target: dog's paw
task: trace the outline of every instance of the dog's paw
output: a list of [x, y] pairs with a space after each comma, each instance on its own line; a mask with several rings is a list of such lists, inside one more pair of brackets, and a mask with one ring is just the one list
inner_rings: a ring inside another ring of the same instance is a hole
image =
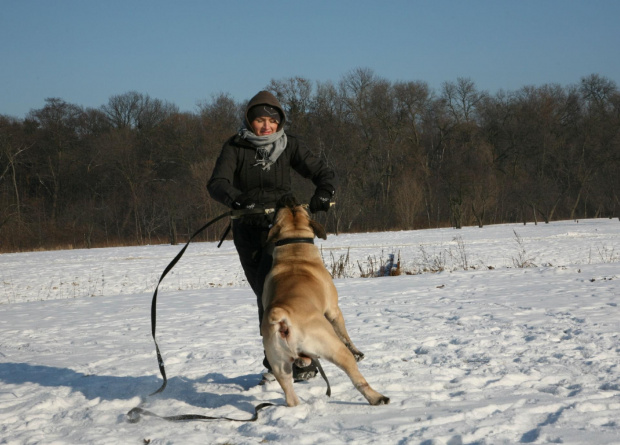
[[381, 405], [385, 405], [389, 404], [390, 400], [388, 397], [382, 396], [376, 400], [375, 399], [372, 403], [372, 405], [376, 406]]
[[354, 357], [356, 361], [357, 362], [361, 361], [364, 357], [364, 353], [359, 350], [354, 346], [350, 343], [345, 343], [345, 344]]

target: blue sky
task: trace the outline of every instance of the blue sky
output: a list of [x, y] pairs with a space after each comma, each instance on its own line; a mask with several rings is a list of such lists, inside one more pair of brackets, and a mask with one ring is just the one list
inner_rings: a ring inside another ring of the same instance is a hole
[[581, 78], [595, 72], [620, 84], [620, 1], [614, 0], [459, 0], [321, 0], [291, 1], [269, 0], [169, 1], [149, 0], [0, 0], [0, 114], [23, 118], [29, 110], [43, 107], [45, 98], [56, 97], [84, 107], [100, 107], [112, 96], [134, 90], [175, 104], [183, 111], [196, 111], [196, 103], [224, 91], [238, 100], [246, 100], [273, 80], [299, 76], [315, 81], [338, 81], [354, 68], [371, 68], [377, 76], [393, 81], [422, 80], [438, 92], [443, 82], [463, 77], [472, 79], [479, 89], [494, 93], [501, 89], [513, 91], [523, 86], [556, 83], [563, 85], [577, 84]]

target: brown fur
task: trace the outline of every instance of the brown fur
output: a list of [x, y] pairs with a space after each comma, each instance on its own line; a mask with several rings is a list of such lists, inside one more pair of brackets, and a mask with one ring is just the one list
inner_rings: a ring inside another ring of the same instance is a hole
[[[261, 326], [264, 348], [273, 373], [284, 391], [287, 405], [294, 406], [299, 405], [299, 400], [293, 389], [292, 366], [294, 362], [307, 365], [312, 358], [323, 358], [335, 364], [347, 373], [354, 385], [372, 405], [388, 404], [389, 399], [371, 388], [358, 369], [357, 362], [363, 358], [363, 354], [354, 345], [348, 335], [338, 301], [337, 291], [329, 274], [324, 266], [317, 247], [312, 244], [301, 243], [284, 245], [274, 249], [273, 266], [266, 279], [263, 296], [263, 305], [266, 309]], [[277, 211], [275, 223], [269, 233], [268, 243], [290, 238], [326, 238], [325, 228], [310, 218], [306, 210], [293, 202]]]

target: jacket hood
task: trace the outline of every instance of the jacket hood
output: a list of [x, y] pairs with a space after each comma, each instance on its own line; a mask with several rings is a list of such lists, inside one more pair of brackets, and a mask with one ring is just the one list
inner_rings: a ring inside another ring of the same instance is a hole
[[282, 129], [286, 120], [286, 116], [282, 107], [280, 103], [276, 97], [271, 93], [267, 91], [263, 90], [258, 93], [253, 97], [249, 101], [245, 111], [245, 123], [248, 129], [251, 128], [250, 122], [248, 120], [248, 113], [249, 109], [257, 105], [265, 104], [273, 107], [278, 109], [281, 115], [281, 120], [278, 126], [278, 130]]

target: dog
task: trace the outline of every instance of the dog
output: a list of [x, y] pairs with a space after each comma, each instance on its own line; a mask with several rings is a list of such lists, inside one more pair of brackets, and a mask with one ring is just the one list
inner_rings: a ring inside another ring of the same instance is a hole
[[338, 294], [329, 272], [325, 268], [318, 249], [313, 242], [315, 236], [326, 240], [326, 231], [322, 225], [311, 219], [307, 211], [291, 196], [287, 196], [277, 207], [274, 223], [268, 234], [267, 243], [274, 243], [272, 268], [266, 277], [262, 299], [265, 310], [261, 326], [261, 333], [266, 356], [272, 368], [272, 373], [284, 391], [286, 403], [289, 407], [297, 406], [300, 402], [293, 388], [292, 363], [302, 367], [310, 365], [313, 359], [324, 358], [342, 369], [349, 377], [355, 386], [371, 405], [389, 404], [390, 399], [372, 389], [358, 369], [357, 362], [365, 355], [355, 347], [346, 330], [343, 316], [338, 304]]

